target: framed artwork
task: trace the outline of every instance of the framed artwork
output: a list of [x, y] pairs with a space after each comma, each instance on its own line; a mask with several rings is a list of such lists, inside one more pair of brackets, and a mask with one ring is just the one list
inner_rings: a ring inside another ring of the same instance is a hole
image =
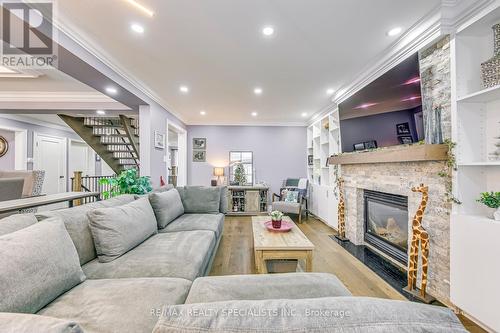
[[165, 147], [165, 134], [161, 133], [157, 131], [154, 131], [154, 147], [160, 149], [164, 149]]
[[193, 138], [193, 149], [204, 150], [206, 149], [206, 138]]
[[357, 143], [353, 145], [354, 151], [360, 151], [365, 150], [365, 143], [363, 142], [359, 143]]
[[9, 148], [8, 142], [7, 141], [4, 137], [0, 136], [0, 157], [4, 156], [7, 152]]
[[313, 161], [313, 155], [308, 155], [308, 165], [310, 166], [314, 164]]
[[377, 141], [375, 140], [369, 140], [371, 141], [364, 142], [365, 149], [374, 149], [378, 148]]
[[404, 123], [401, 123], [396, 125], [397, 131], [397, 135], [406, 135], [411, 134], [410, 127], [408, 122]]
[[413, 139], [414, 138], [410, 135], [405, 135], [403, 136], [399, 136], [398, 138], [401, 144], [410, 144], [414, 142]]
[[193, 162], [206, 162], [206, 150], [193, 150]]

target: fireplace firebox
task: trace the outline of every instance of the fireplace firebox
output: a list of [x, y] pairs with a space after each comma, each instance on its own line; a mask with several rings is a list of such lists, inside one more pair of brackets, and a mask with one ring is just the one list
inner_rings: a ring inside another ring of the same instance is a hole
[[364, 239], [366, 243], [374, 247], [406, 266], [408, 257], [407, 255], [408, 247], [408, 197], [397, 195], [374, 191], [364, 190]]

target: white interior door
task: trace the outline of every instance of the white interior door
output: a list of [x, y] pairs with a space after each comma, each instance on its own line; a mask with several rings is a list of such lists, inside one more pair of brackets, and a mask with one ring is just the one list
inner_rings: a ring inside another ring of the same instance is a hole
[[43, 184], [42, 193], [47, 194], [66, 192], [66, 139], [64, 138], [56, 137], [35, 133], [34, 158], [34, 168], [37, 170], [45, 170], [45, 179]]
[[76, 141], [72, 140], [70, 144], [70, 148], [69, 153], [70, 153], [69, 166], [69, 176], [72, 177], [75, 171], [82, 171], [82, 176], [94, 176], [95, 172], [94, 151], [84, 142]]
[[[178, 134], [177, 138], [178, 142], [177, 143], [178, 147], [177, 156], [177, 186], [183, 186], [187, 185], [187, 132], [182, 128], [176, 125], [171, 123], [167, 123], [167, 132], [170, 128], [170, 130], [174, 131]], [[167, 163], [166, 165], [167, 169], [170, 163]], [[166, 173], [168, 174], [168, 168]]]

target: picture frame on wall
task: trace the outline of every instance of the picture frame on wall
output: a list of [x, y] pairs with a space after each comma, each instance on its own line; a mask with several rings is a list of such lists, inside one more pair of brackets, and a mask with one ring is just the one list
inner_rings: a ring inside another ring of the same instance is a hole
[[399, 136], [398, 139], [401, 144], [409, 144], [414, 143], [413, 137], [410, 135], [406, 135], [402, 136]]
[[193, 138], [193, 149], [202, 150], [206, 150], [207, 139], [205, 138]]
[[396, 125], [397, 133], [397, 135], [407, 135], [411, 134], [410, 127], [409, 123], [407, 122], [403, 123], [401, 123]]
[[165, 134], [161, 133], [158, 131], [154, 131], [154, 147], [160, 149], [164, 149], [165, 147]]
[[206, 150], [193, 150], [193, 162], [206, 162]]
[[308, 165], [311, 166], [314, 164], [313, 155], [308, 155]]
[[4, 156], [8, 152], [9, 146], [8, 141], [2, 136], [0, 136], [0, 157]]

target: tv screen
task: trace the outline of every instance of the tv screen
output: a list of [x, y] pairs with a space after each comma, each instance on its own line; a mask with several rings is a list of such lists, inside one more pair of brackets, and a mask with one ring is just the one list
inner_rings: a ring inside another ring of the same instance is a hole
[[418, 142], [424, 139], [424, 134], [421, 91], [418, 56], [415, 54], [384, 74], [339, 105], [342, 151], [349, 152]]

